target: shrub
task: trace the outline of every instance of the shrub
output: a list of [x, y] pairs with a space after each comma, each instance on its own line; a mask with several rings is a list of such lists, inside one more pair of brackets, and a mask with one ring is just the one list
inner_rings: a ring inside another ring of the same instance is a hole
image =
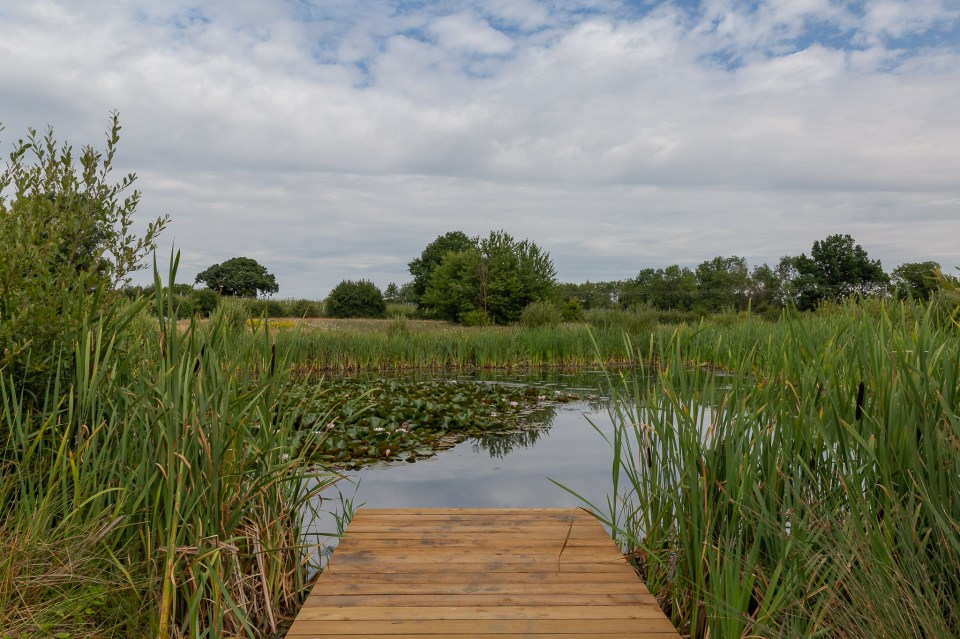
[[459, 318], [460, 323], [466, 326], [474, 327], [479, 326], [487, 326], [492, 324], [489, 315], [481, 309], [476, 309], [463, 313]]
[[545, 301], [537, 301], [527, 305], [521, 313], [520, 324], [527, 327], [554, 326], [559, 324], [563, 320], [560, 310], [552, 303]]
[[203, 289], [199, 290], [194, 290], [191, 294], [193, 310], [197, 314], [202, 317], [209, 317], [216, 309], [220, 301], [220, 295], [215, 291], [211, 289]]
[[563, 321], [568, 322], [582, 322], [584, 318], [584, 309], [579, 299], [575, 297], [571, 297], [562, 305], [561, 310]]
[[[156, 239], [168, 220], [163, 217], [149, 223], [142, 238], [132, 234], [133, 216], [141, 195], [130, 188], [136, 179], [132, 173], [114, 184], [107, 182], [119, 137], [120, 126], [114, 113], [104, 154], [85, 146], [76, 163], [71, 146], [58, 144], [51, 129], [41, 139], [35, 130], [15, 145], [8, 165], [0, 174], [0, 374], [14, 377], [31, 396], [38, 397], [57, 375], [69, 375], [73, 368], [74, 344], [87, 329], [97, 325], [108, 335], [124, 292], [118, 287], [128, 282], [130, 273], [140, 268], [143, 258], [155, 248]], [[9, 202], [3, 194], [9, 188], [13, 195]]]
[[323, 306], [321, 302], [303, 299], [289, 301], [289, 314], [293, 317], [323, 317]]
[[386, 313], [386, 305], [381, 292], [374, 283], [366, 280], [355, 281], [345, 280], [336, 286], [326, 300], [326, 310], [329, 317], [340, 318], [365, 317], [370, 318], [383, 318]]

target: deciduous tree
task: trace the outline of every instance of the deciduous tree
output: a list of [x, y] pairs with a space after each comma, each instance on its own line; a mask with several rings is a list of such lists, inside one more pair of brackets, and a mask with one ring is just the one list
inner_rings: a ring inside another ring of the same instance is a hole
[[475, 247], [475, 241], [460, 231], [453, 231], [437, 237], [434, 241], [427, 245], [419, 257], [408, 263], [409, 271], [413, 277], [411, 285], [411, 295], [413, 303], [419, 303], [427, 288], [434, 271], [440, 264], [448, 252], [462, 252]]
[[924, 261], [926, 262], [908, 263], [902, 264], [893, 270], [892, 277], [892, 283], [902, 298], [910, 297], [922, 301], [928, 301], [931, 297], [940, 287], [940, 283], [938, 279], [941, 269], [940, 264], [934, 261]]
[[461, 251], [449, 251], [434, 271], [427, 289], [421, 299], [421, 306], [432, 310], [445, 319], [460, 320], [468, 313], [480, 311], [493, 323], [509, 323], [518, 321], [524, 308], [532, 302], [549, 298], [554, 291], [556, 273], [549, 255], [529, 240], [518, 241], [503, 231], [495, 231], [485, 238], [475, 238], [472, 247]]
[[795, 303], [802, 310], [814, 309], [822, 301], [827, 299], [840, 300], [855, 294], [868, 295], [884, 290], [890, 279], [883, 270], [879, 260], [871, 260], [866, 251], [849, 235], [830, 235], [823, 240], [814, 242], [810, 256], [803, 255], [781, 259], [781, 264], [786, 272], [791, 272], [790, 281]]
[[222, 295], [240, 297], [257, 297], [258, 293], [269, 294], [278, 292], [279, 288], [274, 275], [268, 272], [266, 268], [253, 259], [245, 257], [236, 257], [219, 264], [215, 264], [197, 275], [195, 281], [199, 283], [204, 283], [213, 290], [219, 291]]

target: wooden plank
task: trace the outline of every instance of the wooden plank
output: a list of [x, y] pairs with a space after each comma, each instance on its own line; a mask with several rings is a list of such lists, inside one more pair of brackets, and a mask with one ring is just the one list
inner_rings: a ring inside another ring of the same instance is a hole
[[504, 607], [525, 605], [534, 606], [567, 606], [584, 605], [599, 606], [644, 605], [656, 603], [655, 598], [648, 593], [591, 594], [584, 593], [576, 594], [551, 595], [538, 593], [517, 595], [513, 594], [500, 594], [436, 595], [395, 593], [387, 595], [311, 595], [304, 604], [304, 608], [315, 606], [443, 606], [491, 606]]
[[494, 637], [498, 639], [594, 637], [608, 639], [677, 639], [678, 635], [646, 588], [595, 518], [583, 510], [549, 509], [453, 509], [418, 511], [393, 509], [384, 511], [361, 510], [355, 517], [288, 634], [292, 638], [325, 637], [402, 639], [408, 637]]
[[[675, 639], [680, 636], [674, 631], [644, 631], [624, 633], [602, 633], [582, 632], [574, 635], [569, 633], [555, 634], [538, 634], [534, 635], [529, 633], [516, 634], [512, 633], [499, 634], [477, 633], [473, 632], [466, 634], [435, 634], [431, 636], [451, 637], [457, 639], [489, 639], [493, 636], [497, 639], [630, 639]], [[357, 634], [328, 634], [298, 627], [296, 634], [290, 633], [286, 636], [298, 639], [356, 639]], [[363, 634], [364, 639], [419, 639], [430, 635], [416, 634]]]
[[431, 573], [352, 573], [341, 571], [336, 573], [337, 581], [355, 584], [368, 583], [395, 584], [503, 584], [514, 583], [559, 585], [566, 584], [614, 583], [637, 587], [642, 587], [634, 573], [610, 573], [606, 572], [578, 574], [572, 573], [558, 573], [554, 571], [538, 572], [512, 572], [490, 573], [485, 572]]
[[418, 517], [441, 517], [471, 515], [489, 518], [499, 516], [517, 516], [568, 517], [572, 515], [593, 517], [587, 510], [580, 508], [445, 508], [435, 508], [415, 510], [409, 509], [393, 509], [381, 508], [375, 509], [361, 508], [356, 511], [354, 521], [361, 516], [386, 516], [393, 515], [405, 518], [410, 517], [412, 512], [416, 512]]
[[628, 587], [642, 586], [642, 583], [626, 584], [622, 582], [614, 583], [555, 584], [505, 583], [406, 584], [386, 583], [341, 583], [327, 580], [316, 583], [312, 592], [322, 595], [345, 594], [391, 594], [400, 591], [406, 594], [430, 594], [434, 595], [481, 594], [612, 594], [622, 593]]
[[480, 558], [476, 558], [469, 562], [440, 564], [419, 562], [414, 560], [403, 562], [391, 557], [382, 557], [366, 558], [358, 555], [353, 558], [340, 557], [326, 568], [327, 574], [338, 574], [342, 572], [357, 573], [371, 572], [384, 574], [399, 573], [408, 573], [415, 568], [420, 574], [470, 572], [500, 573], [543, 572], [550, 572], [558, 574], [581, 574], [603, 572], [636, 575], [632, 567], [623, 559], [599, 562], [563, 562], [558, 566], [555, 560], [547, 563], [529, 564], [508, 563]]
[[453, 619], [641, 619], [661, 617], [663, 613], [654, 601], [645, 604], [598, 606], [591, 605], [551, 606], [406, 606], [315, 606], [303, 609], [298, 618], [302, 620], [345, 620], [357, 619], [378, 620]]
[[495, 561], [504, 564], [541, 564], [547, 568], [561, 566], [574, 563], [597, 562], [621, 563], [622, 559], [616, 550], [574, 548], [566, 548], [562, 554], [550, 552], [533, 552], [511, 553], [507, 550], [493, 550], [466, 557], [460, 549], [438, 548], [427, 553], [405, 552], [393, 554], [379, 553], [375, 555], [365, 553], [359, 550], [349, 554], [343, 553], [338, 559], [335, 554], [330, 565], [341, 564], [346, 561], [374, 563], [421, 563], [428, 562], [440, 564], [449, 563], [466, 563]]
[[460, 619], [444, 620], [433, 619], [409, 620], [371, 620], [321, 621], [297, 619], [288, 633], [288, 637], [309, 634], [322, 636], [329, 634], [343, 635], [394, 634], [405, 634], [426, 636], [432, 634], [442, 635], [523, 633], [528, 634], [548, 633], [559, 634], [565, 633], [574, 635], [584, 633], [604, 634], [613, 633], [627, 633], [635, 631], [675, 632], [671, 623], [661, 614], [660, 618], [634, 619], [585, 619], [581, 620], [561, 619], [508, 619], [464, 620]]

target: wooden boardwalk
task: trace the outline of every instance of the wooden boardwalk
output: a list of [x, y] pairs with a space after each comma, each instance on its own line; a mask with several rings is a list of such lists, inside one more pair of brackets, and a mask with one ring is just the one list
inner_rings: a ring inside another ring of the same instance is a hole
[[440, 509], [436, 510], [359, 510], [288, 634], [291, 639], [328, 637], [397, 639], [418, 637], [571, 639], [575, 637], [603, 639], [679, 639], [679, 635], [597, 520], [580, 510], [488, 509]]

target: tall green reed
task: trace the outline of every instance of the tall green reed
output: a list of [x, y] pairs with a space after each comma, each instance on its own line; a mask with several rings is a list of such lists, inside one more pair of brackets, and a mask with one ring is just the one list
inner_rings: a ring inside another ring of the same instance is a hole
[[695, 637], [942, 637], [960, 634], [960, 495], [955, 488], [960, 480], [960, 371], [957, 329], [914, 307], [890, 303], [866, 314], [853, 308], [831, 317], [789, 317], [776, 324], [745, 323], [725, 328], [683, 327], [651, 339], [646, 359], [658, 366], [656, 392], [637, 386], [614, 405], [614, 474], [618, 497], [610, 503], [605, 517], [625, 549], [633, 555], [650, 589], [681, 631]]
[[[291, 366], [286, 353], [274, 347], [266, 330], [251, 335], [232, 329], [224, 311], [208, 324], [179, 329], [156, 276], [156, 329], [140, 334], [125, 332], [108, 335], [94, 325], [87, 326], [75, 348], [76, 378], [52, 389], [41, 406], [28, 404], [12, 379], [0, 379], [0, 400], [5, 432], [0, 444], [0, 503], [4, 507], [0, 528], [19, 559], [0, 566], [0, 626], [17, 636], [75, 635], [79, 636], [262, 637], [274, 632], [301, 604], [309, 576], [304, 520], [317, 494], [335, 477], [311, 464], [312, 435], [297, 430], [282, 390]], [[36, 582], [55, 571], [57, 588], [36, 588]], [[77, 608], [68, 603], [74, 595], [79, 603], [95, 599], [97, 605]], [[63, 539], [62, 550], [43, 542], [48, 539]], [[176, 273], [176, 260], [171, 265], [170, 282]], [[135, 305], [128, 310], [132, 317], [141, 310]]]

